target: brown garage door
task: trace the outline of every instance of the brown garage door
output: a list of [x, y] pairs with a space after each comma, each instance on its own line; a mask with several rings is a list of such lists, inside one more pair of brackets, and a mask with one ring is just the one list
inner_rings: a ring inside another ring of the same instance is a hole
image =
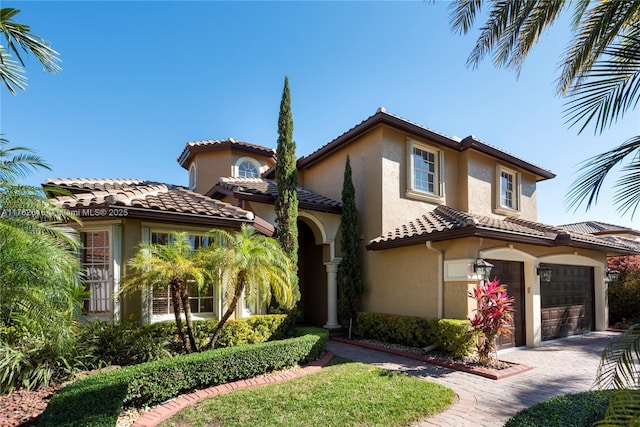
[[550, 283], [541, 282], [542, 341], [579, 334], [594, 330], [594, 284], [593, 267], [588, 267], [551, 264], [552, 276]]
[[524, 297], [523, 274], [523, 264], [519, 262], [514, 262], [494, 260], [487, 260], [494, 265], [491, 274], [491, 279], [496, 278], [503, 284], [507, 285], [507, 291], [509, 295], [514, 297], [514, 306], [513, 321], [511, 329], [512, 333], [502, 335], [496, 339], [497, 348], [501, 349], [525, 345], [525, 328]]

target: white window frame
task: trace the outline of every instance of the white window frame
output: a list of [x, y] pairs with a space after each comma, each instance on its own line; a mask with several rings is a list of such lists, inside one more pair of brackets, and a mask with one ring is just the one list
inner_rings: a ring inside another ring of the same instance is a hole
[[[88, 311], [83, 315], [88, 319], [96, 319], [120, 322], [120, 302], [118, 298], [112, 298], [119, 291], [121, 262], [120, 255], [120, 225], [112, 225], [110, 226], [105, 226], [82, 228], [78, 230], [81, 233], [88, 233], [105, 232], [108, 240], [106, 247], [109, 253], [109, 257], [106, 262], [107, 268], [107, 275], [106, 280], [102, 280], [108, 287], [107, 292], [106, 301], [92, 301], [91, 295], [88, 298], [90, 304], [107, 304], [107, 310], [101, 311]], [[84, 264], [82, 258], [83, 247], [78, 254], [81, 265], [82, 271], [84, 271]], [[85, 277], [85, 285], [91, 290], [92, 285], [91, 280]]]
[[189, 169], [189, 189], [194, 192], [197, 185], [197, 167], [195, 162], [193, 163], [192, 163]]
[[259, 162], [254, 159], [250, 157], [241, 157], [235, 162], [234, 169], [234, 177], [238, 178], [242, 178], [240, 175], [240, 165], [246, 162], [247, 162], [253, 165], [256, 169], [258, 174], [255, 178], [259, 178], [261, 174], [261, 166]]
[[[444, 203], [444, 183], [443, 179], [444, 173], [444, 158], [443, 151], [411, 139], [407, 139], [407, 184], [406, 197], [410, 198], [432, 202], [440, 204]], [[426, 191], [415, 187], [415, 169], [413, 155], [414, 157], [414, 149], [418, 149], [433, 154], [434, 158], [434, 192]]]
[[[153, 314], [153, 292], [146, 288], [143, 292], [143, 298], [142, 317], [145, 323], [153, 323], [174, 320], [175, 316], [173, 312], [162, 314]], [[147, 243], [152, 243], [152, 233], [161, 233], [166, 234], [174, 232], [185, 232], [192, 235], [205, 235], [208, 230], [195, 229], [186, 227], [178, 229], [168, 226], [143, 226], [143, 241]], [[219, 319], [221, 315], [221, 308], [219, 303], [220, 297], [217, 287], [213, 287], [211, 296], [213, 304], [213, 312], [202, 312], [198, 313], [192, 312], [192, 317], [194, 320]]]
[[[495, 206], [494, 210], [496, 213], [513, 216], [519, 214], [521, 210], [521, 174], [515, 170], [507, 168], [501, 165], [497, 165], [496, 169], [495, 200]], [[513, 206], [504, 205], [502, 201], [503, 189], [502, 176], [503, 172], [505, 174], [511, 175], [513, 179], [513, 190], [512, 188], [513, 196]]]

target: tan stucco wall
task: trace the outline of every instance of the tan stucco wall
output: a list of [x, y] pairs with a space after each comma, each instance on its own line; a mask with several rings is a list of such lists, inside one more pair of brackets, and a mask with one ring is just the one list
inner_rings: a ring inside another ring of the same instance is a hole
[[499, 190], [497, 183], [497, 165], [501, 165], [520, 174], [521, 181], [520, 186], [521, 190], [520, 197], [520, 211], [517, 217], [536, 222], [537, 214], [536, 181], [534, 175], [523, 170], [497, 160], [485, 154], [472, 150], [468, 150], [463, 154], [466, 159], [467, 169], [460, 169], [461, 173], [459, 179], [467, 181], [466, 197], [468, 201], [462, 204], [467, 206], [466, 210], [471, 213], [504, 219], [506, 215], [496, 212], [497, 194]]
[[[209, 190], [218, 182], [220, 177], [230, 177], [235, 176], [235, 164], [241, 158], [248, 157], [256, 161], [260, 164], [260, 172], [262, 173], [275, 164], [271, 157], [252, 154], [234, 150], [220, 150], [218, 151], [196, 153], [192, 161], [196, 166], [196, 186], [195, 191], [204, 194]], [[186, 168], [188, 173], [191, 163]]]
[[414, 246], [366, 253], [370, 261], [366, 263], [369, 280], [365, 289], [363, 301], [363, 307], [365, 311], [436, 318], [438, 314], [438, 257], [424, 245]]

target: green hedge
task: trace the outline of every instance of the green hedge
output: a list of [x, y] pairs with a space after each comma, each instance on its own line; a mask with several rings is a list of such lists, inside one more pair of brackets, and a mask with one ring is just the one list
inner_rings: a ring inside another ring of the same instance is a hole
[[[227, 321], [216, 344], [216, 348], [227, 347], [284, 339], [291, 325], [292, 321], [288, 315], [282, 314], [272, 314], [268, 315], [256, 315], [246, 318]], [[207, 345], [217, 325], [217, 320], [197, 320], [193, 322], [194, 328], [194, 333], [198, 347], [202, 349]], [[182, 343], [177, 337], [175, 321], [169, 321], [152, 324], [147, 327], [161, 335], [174, 337], [170, 350], [175, 354], [180, 354], [182, 350]]]
[[403, 316], [380, 313], [371, 313], [359, 312], [356, 319], [355, 333], [362, 338], [374, 339], [379, 341], [417, 347], [425, 347], [431, 345], [437, 345], [440, 350], [451, 353], [457, 357], [471, 352], [474, 346], [473, 335], [467, 320], [447, 319], [428, 319], [411, 316]]
[[237, 347], [219, 349], [141, 364], [84, 378], [69, 385], [55, 394], [38, 422], [42, 426], [115, 426], [118, 415], [125, 408], [157, 404], [184, 393], [237, 380], [249, 378], [272, 371], [317, 359], [324, 352], [328, 335], [326, 331], [315, 329], [315, 334], [284, 340]]
[[601, 391], [591, 391], [554, 397], [537, 404], [518, 413], [506, 423], [504, 427], [591, 427], [593, 423], [604, 418], [610, 400], [615, 392], [611, 390], [603, 390]]

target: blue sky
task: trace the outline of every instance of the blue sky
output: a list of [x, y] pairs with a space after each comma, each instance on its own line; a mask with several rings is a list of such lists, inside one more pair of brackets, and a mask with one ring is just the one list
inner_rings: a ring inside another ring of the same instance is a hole
[[1, 6], [22, 9], [16, 20], [31, 26], [33, 32], [46, 38], [61, 55], [63, 72], [53, 76], [42, 71], [32, 57], [27, 64], [29, 88], [13, 97], [3, 86], [0, 90], [0, 132], [14, 144], [33, 148], [51, 164], [53, 170], [35, 173], [28, 182], [36, 185], [51, 177], [99, 177], [140, 178], [187, 185], [187, 173], [175, 161], [187, 141], [232, 138], [273, 147], [277, 139], [277, 118], [284, 76], [289, 75], [298, 156], [305, 156], [376, 112], [378, 107], [449, 136], [471, 135], [556, 173], [557, 178], [538, 184], [538, 220], [552, 225], [594, 219], [640, 229], [639, 218], [620, 217], [612, 206], [612, 188], [617, 172], [611, 176], [596, 208], [569, 213], [564, 206], [565, 193], [575, 177], [578, 162], [615, 146], [640, 132], [638, 112], [634, 111], [603, 135], [595, 136], [591, 128], [580, 135], [563, 122], [563, 100], [554, 95], [559, 59], [568, 40], [567, 17], [552, 29], [530, 55], [520, 76], [484, 61], [475, 71], [465, 65], [478, 32], [462, 37], [449, 30], [448, 3], [412, 2], [174, 2], [162, 1], [112, 2], [3, 1]]

